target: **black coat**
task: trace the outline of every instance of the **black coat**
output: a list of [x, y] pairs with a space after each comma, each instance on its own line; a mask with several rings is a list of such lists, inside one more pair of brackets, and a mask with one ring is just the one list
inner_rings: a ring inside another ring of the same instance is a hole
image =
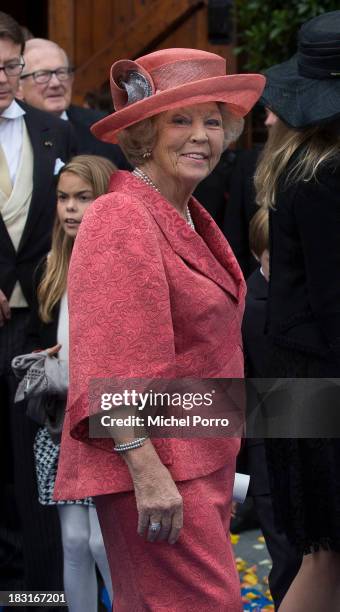
[[[267, 376], [292, 379], [338, 378], [340, 370], [340, 197], [340, 159], [320, 164], [314, 179], [288, 183], [283, 176], [278, 187], [275, 210], [270, 212], [270, 235], [271, 273], [269, 286], [267, 327], [273, 348]], [[266, 439], [266, 449], [274, 507], [278, 526], [283, 529], [300, 553], [322, 549], [340, 550], [340, 502], [337, 492], [340, 486], [340, 440], [332, 435], [339, 430], [337, 386], [330, 383], [326, 394], [313, 394], [313, 383], [305, 384], [307, 402], [293, 400], [289, 389], [267, 399], [268, 414], [273, 415], [277, 408], [284, 416], [288, 413], [287, 423], [294, 423], [294, 431], [304, 431], [303, 437], [296, 434], [290, 438]], [[297, 156], [304, 153], [298, 150]]]
[[249, 242], [249, 224], [252, 217], [257, 211], [258, 207], [255, 200], [254, 176], [258, 159], [261, 149], [257, 148], [249, 151], [238, 151], [235, 166], [233, 170], [230, 182], [230, 190], [228, 202], [225, 212], [224, 218], [223, 231], [232, 248], [246, 279], [255, 270], [258, 265], [256, 260], [250, 251]]
[[77, 147], [78, 154], [89, 154], [103, 156], [110, 160], [116, 165], [118, 169], [130, 171], [131, 167], [119, 146], [115, 144], [106, 143], [97, 139], [90, 131], [90, 127], [96, 122], [105, 117], [105, 113], [91, 109], [71, 105], [67, 110], [67, 115], [76, 135]]
[[[268, 354], [268, 338], [265, 334], [266, 309], [268, 289], [268, 283], [261, 273], [258, 267], [247, 280], [247, 293], [245, 310], [242, 327], [242, 332], [245, 356], [246, 374], [247, 378], [261, 378], [265, 377]], [[249, 495], [265, 495], [270, 493], [265, 451], [264, 440], [257, 438], [246, 438], [243, 454], [243, 459], [246, 471], [251, 477], [249, 491]], [[247, 408], [248, 413], [253, 410], [252, 402], [255, 406], [259, 403], [255, 390], [252, 385], [247, 385]], [[257, 428], [262, 426], [257, 423]]]
[[245, 356], [245, 364], [246, 376], [249, 378], [262, 378], [266, 376], [266, 369], [268, 349], [268, 338], [265, 334], [265, 327], [267, 303], [268, 291], [268, 283], [258, 267], [247, 280], [247, 290], [246, 303], [242, 327], [242, 332]]
[[212, 172], [196, 188], [194, 195], [210, 214], [218, 225], [223, 230], [224, 219], [228, 205], [230, 187], [230, 183], [237, 157], [237, 151], [227, 149], [222, 155], [220, 161]]
[[334, 364], [333, 372], [328, 375], [338, 376], [340, 364], [340, 173], [340, 165], [328, 164], [319, 168], [316, 178], [286, 186], [283, 178], [279, 186], [275, 210], [270, 210], [270, 278], [268, 299], [267, 330], [274, 344], [326, 359]]
[[76, 152], [72, 129], [68, 123], [49, 114], [22, 103], [18, 102], [27, 113], [23, 116], [27, 128], [33, 151], [34, 160], [33, 173], [33, 191], [27, 219], [17, 253], [6, 229], [4, 222], [0, 214], [0, 286], [8, 300], [18, 279], [28, 304], [32, 302], [32, 280], [34, 271], [41, 258], [49, 251], [51, 234], [55, 216], [56, 204], [54, 167], [56, 161], [59, 157], [63, 162], [67, 162]]
[[28, 321], [27, 333], [24, 352], [30, 352], [34, 350], [40, 349], [44, 350], [57, 344], [57, 335], [60, 306], [60, 302], [57, 303], [53, 310], [51, 322], [47, 323], [43, 322], [39, 315], [39, 306], [37, 292], [46, 264], [46, 258], [45, 256], [36, 269], [34, 274], [33, 283], [33, 291], [29, 322]]

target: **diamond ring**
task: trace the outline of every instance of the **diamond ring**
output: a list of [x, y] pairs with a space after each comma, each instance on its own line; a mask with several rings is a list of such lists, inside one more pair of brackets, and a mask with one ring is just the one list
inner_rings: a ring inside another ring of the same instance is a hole
[[151, 522], [149, 526], [149, 530], [153, 532], [157, 532], [161, 527], [161, 523], [159, 522]]

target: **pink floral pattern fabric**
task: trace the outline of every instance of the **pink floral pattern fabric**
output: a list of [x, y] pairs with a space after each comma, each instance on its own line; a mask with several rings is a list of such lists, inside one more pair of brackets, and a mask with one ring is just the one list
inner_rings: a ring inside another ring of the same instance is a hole
[[[88, 387], [90, 379], [117, 377], [181, 377], [216, 378], [243, 377], [243, 355], [240, 329], [244, 306], [245, 285], [241, 271], [226, 240], [210, 216], [195, 199], [191, 198], [189, 205], [196, 231], [192, 230], [169, 202], [160, 194], [127, 172], [117, 172], [112, 176], [109, 193], [101, 197], [88, 209], [77, 236], [70, 265], [68, 287], [70, 322], [70, 385], [55, 492], [55, 499], [71, 499], [132, 490], [132, 483], [124, 461], [114, 453], [112, 441], [91, 439], [88, 435], [89, 406], [88, 401]], [[163, 439], [154, 441], [159, 456], [177, 481], [190, 480], [213, 472], [230, 463], [230, 480], [234, 477], [234, 464], [229, 460], [238, 453], [239, 439]], [[82, 442], [74, 446], [71, 435]]]
[[241, 601], [239, 577], [235, 565], [230, 538], [226, 535], [229, 528], [232, 485], [229, 476], [234, 460], [230, 454], [229, 464], [211, 474], [194, 480], [179, 482], [178, 488], [183, 500], [184, 510], [184, 527], [175, 546], [171, 546], [165, 542], [155, 544], [146, 542], [136, 534], [137, 522], [137, 509], [133, 493], [100, 496], [95, 499], [98, 514], [107, 551], [115, 596], [113, 610], [119, 612], [224, 612], [241, 612], [243, 608]]

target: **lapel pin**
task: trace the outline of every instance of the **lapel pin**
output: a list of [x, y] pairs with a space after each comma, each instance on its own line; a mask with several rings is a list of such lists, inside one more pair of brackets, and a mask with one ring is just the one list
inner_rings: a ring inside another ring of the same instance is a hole
[[48, 147], [52, 147], [53, 145], [53, 143], [52, 142], [47, 140], [48, 141], [44, 141], [44, 146]]

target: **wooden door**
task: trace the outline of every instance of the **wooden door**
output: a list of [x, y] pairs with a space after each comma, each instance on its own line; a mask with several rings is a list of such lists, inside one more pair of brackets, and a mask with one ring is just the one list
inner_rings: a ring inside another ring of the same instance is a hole
[[74, 102], [81, 103], [86, 92], [93, 91], [107, 81], [110, 67], [114, 61], [124, 58], [133, 59], [156, 49], [172, 47], [184, 47], [205, 49], [219, 54], [228, 59], [228, 72], [235, 72], [235, 61], [229, 45], [210, 45], [208, 38], [208, 4], [206, 0], [49, 0], [49, 37], [65, 49], [76, 69], [74, 92]]

